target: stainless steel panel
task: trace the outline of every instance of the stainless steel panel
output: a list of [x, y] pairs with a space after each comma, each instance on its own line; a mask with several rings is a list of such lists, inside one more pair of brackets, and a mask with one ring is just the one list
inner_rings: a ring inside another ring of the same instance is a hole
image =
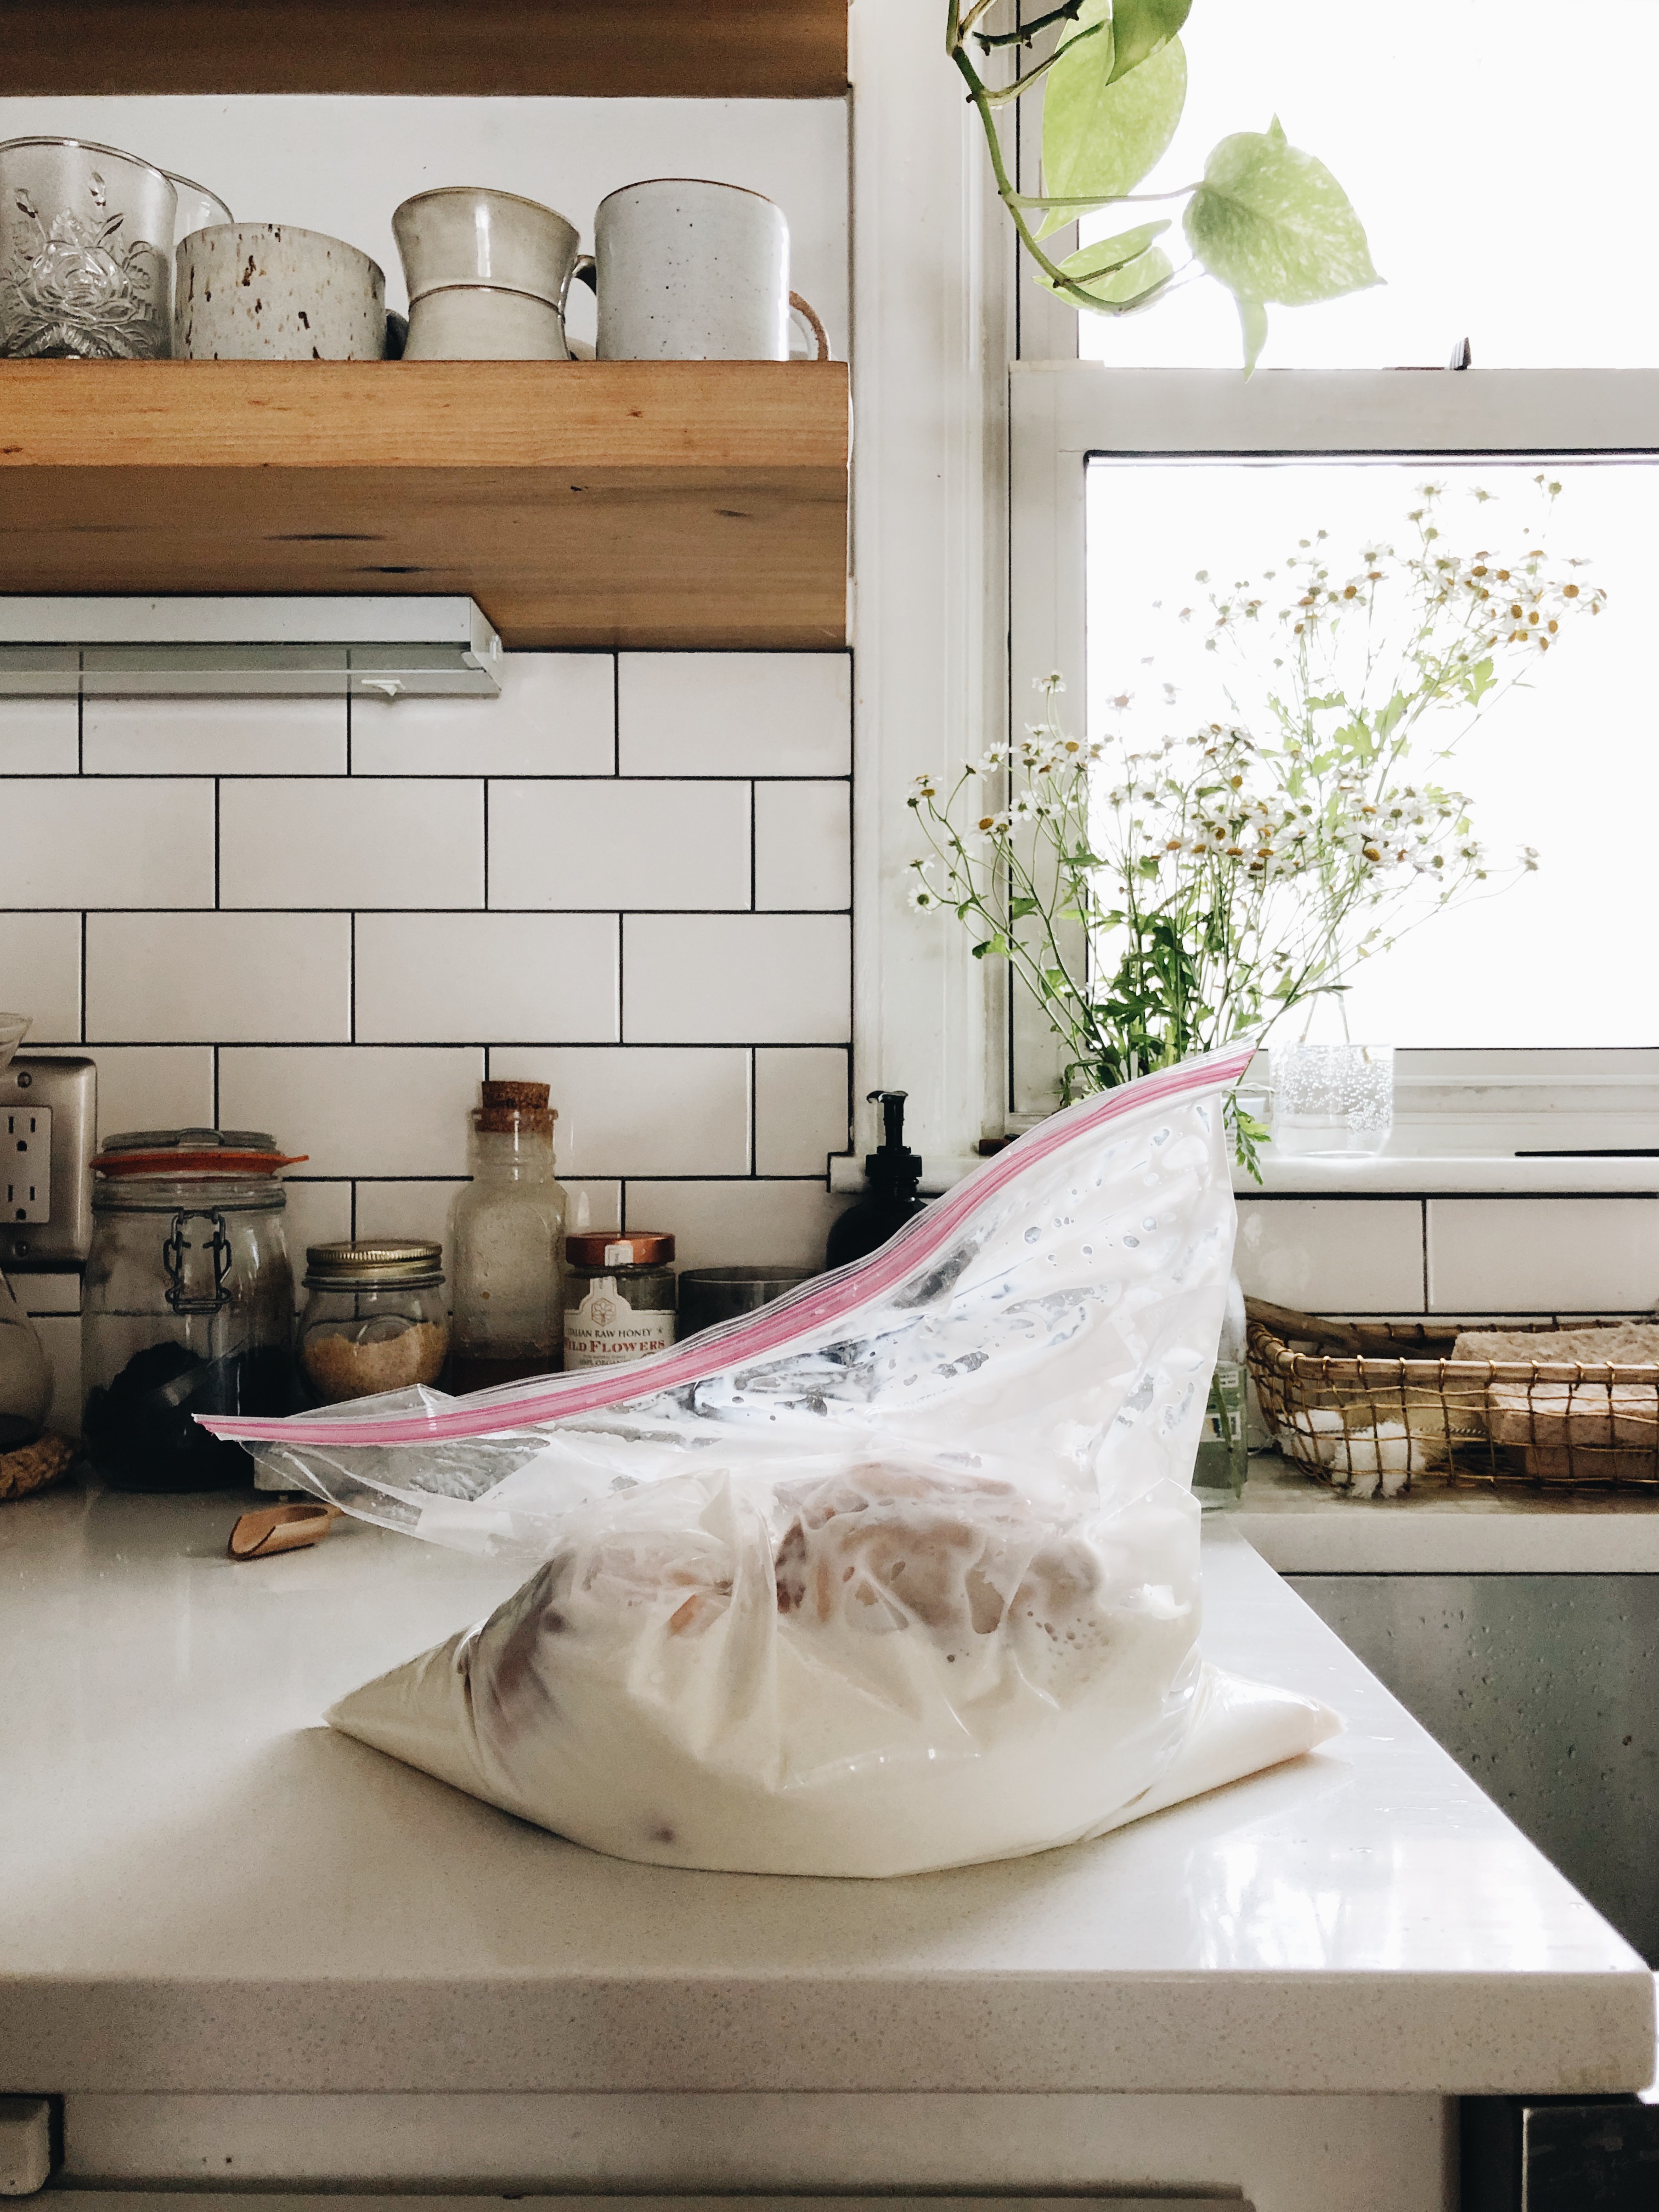
[[1659, 1965], [1659, 1577], [1643, 1575], [1341, 1575], [1290, 1576], [1291, 1585], [1536, 1844], [1650, 1963]]
[[0, 1109], [42, 1107], [51, 1114], [50, 1200], [46, 1221], [0, 1219], [0, 1267], [9, 1272], [58, 1271], [83, 1263], [89, 1248], [91, 1228], [89, 1166], [96, 1136], [96, 1070], [92, 1060], [77, 1056], [18, 1055], [0, 1076]]

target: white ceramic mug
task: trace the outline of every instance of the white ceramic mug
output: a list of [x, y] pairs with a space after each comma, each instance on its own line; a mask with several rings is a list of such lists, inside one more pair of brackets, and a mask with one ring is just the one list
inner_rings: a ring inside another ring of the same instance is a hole
[[404, 359], [568, 359], [562, 308], [578, 257], [579, 234], [556, 210], [519, 196], [480, 187], [443, 187], [415, 196], [397, 208], [392, 221], [407, 281], [411, 311]]
[[781, 210], [763, 195], [742, 187], [708, 180], [664, 179], [637, 183], [612, 192], [600, 204], [595, 218], [595, 284], [599, 303], [598, 358], [605, 360], [788, 360], [791, 307], [811, 325], [819, 360], [829, 358], [828, 339], [815, 313], [789, 289], [789, 228]]
[[304, 361], [378, 360], [384, 357], [386, 330], [383, 272], [369, 257], [344, 241], [288, 224], [236, 223], [200, 228], [184, 239], [177, 250], [176, 351], [191, 359]]

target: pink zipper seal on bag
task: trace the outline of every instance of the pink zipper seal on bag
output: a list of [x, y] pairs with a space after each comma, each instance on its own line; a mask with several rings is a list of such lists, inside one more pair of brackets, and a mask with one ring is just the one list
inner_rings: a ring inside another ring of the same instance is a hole
[[645, 1399], [706, 1379], [741, 1363], [785, 1352], [800, 1337], [813, 1337], [904, 1282], [946, 1246], [980, 1206], [1028, 1170], [1141, 1108], [1226, 1090], [1243, 1078], [1258, 1048], [1253, 1042], [1144, 1077], [1054, 1115], [992, 1158], [917, 1216], [875, 1254], [809, 1283], [745, 1318], [701, 1334], [690, 1342], [626, 1364], [506, 1385], [432, 1414], [349, 1420], [306, 1414], [282, 1419], [222, 1417], [200, 1419], [210, 1433], [240, 1442], [273, 1442], [343, 1449], [465, 1440]]

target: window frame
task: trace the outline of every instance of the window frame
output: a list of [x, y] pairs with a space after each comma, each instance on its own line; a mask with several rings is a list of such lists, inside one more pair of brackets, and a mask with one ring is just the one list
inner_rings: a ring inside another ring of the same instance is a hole
[[[1535, 455], [1547, 463], [1659, 459], [1659, 369], [1261, 370], [1248, 379], [1237, 370], [1131, 368], [1053, 359], [1015, 362], [1010, 372], [1009, 693], [1012, 727], [1028, 720], [1034, 681], [1054, 669], [1065, 673], [1079, 715], [1087, 685], [1086, 483], [1090, 459], [1389, 459], [1404, 455], [1472, 460]], [[1621, 1144], [1659, 1144], [1659, 1048], [1535, 1048], [1405, 1051], [1397, 1061], [1401, 1111], [1443, 1121], [1449, 1097], [1468, 1102], [1455, 1117], [1466, 1144], [1490, 1154], [1512, 1153], [1520, 1125], [1545, 1121], [1565, 1146], [1599, 1133]], [[1042, 1024], [1016, 1006], [1000, 1032], [1008, 1127], [1024, 1127], [1052, 1104], [1054, 1056]]]

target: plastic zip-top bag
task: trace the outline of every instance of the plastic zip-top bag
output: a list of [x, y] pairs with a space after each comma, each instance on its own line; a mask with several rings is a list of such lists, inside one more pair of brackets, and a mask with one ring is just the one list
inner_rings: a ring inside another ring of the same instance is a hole
[[871, 1255], [738, 1321], [626, 1366], [546, 1377], [454, 1401], [422, 1389], [279, 1422], [213, 1420], [275, 1474], [365, 1518], [441, 1543], [533, 1562], [525, 1584], [484, 1622], [346, 1697], [327, 1716], [335, 1727], [529, 1820], [606, 1853], [675, 1865], [787, 1874], [886, 1876], [1028, 1853], [1084, 1838], [1311, 1747], [1338, 1724], [1316, 1701], [1218, 1675], [1199, 1659], [1199, 1511], [1189, 1488], [1230, 1277], [1235, 1218], [1220, 1101], [1250, 1058], [1245, 1048], [1156, 1074], [1059, 1113], [989, 1161]]

